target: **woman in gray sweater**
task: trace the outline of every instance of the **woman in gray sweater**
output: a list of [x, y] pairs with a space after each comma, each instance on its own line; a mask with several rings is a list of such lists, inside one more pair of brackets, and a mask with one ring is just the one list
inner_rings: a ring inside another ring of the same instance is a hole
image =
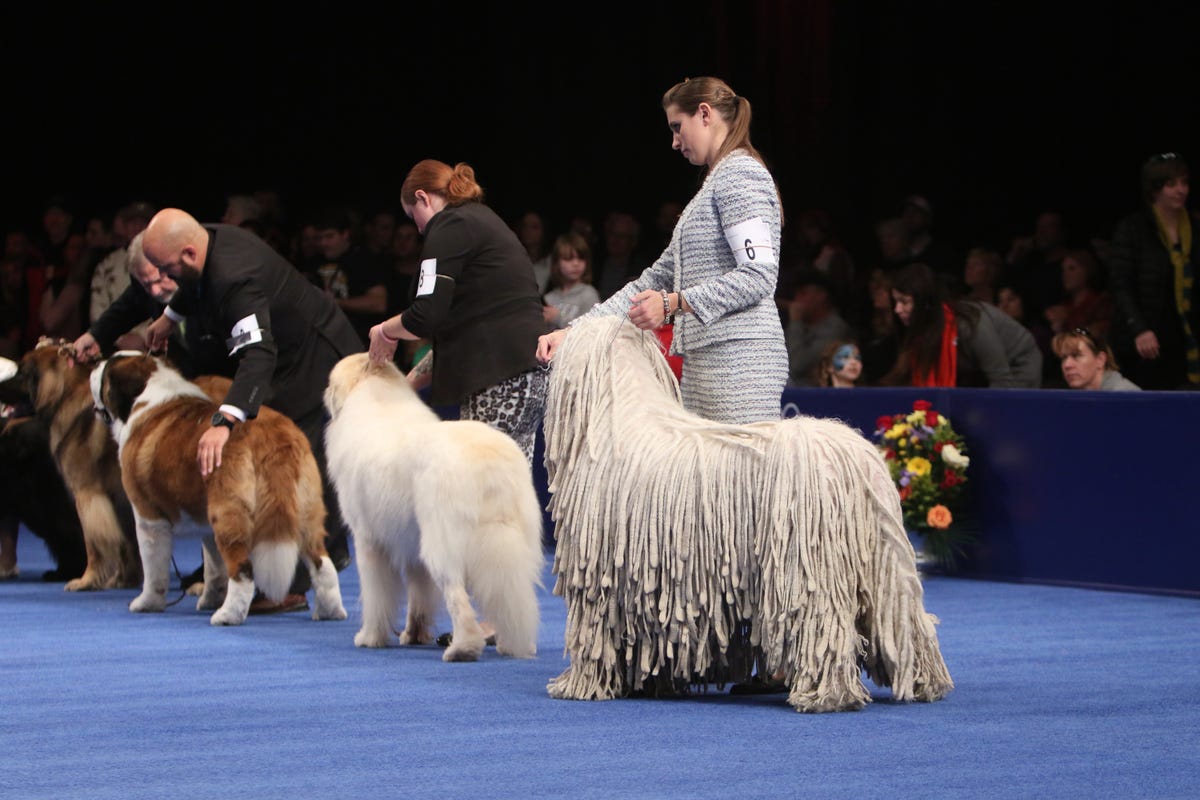
[[888, 385], [1012, 388], [1039, 388], [1041, 384], [1042, 356], [1034, 337], [1024, 326], [991, 304], [949, 299], [929, 266], [917, 263], [901, 268], [894, 277], [892, 290], [895, 316], [905, 329], [896, 367], [881, 382]]
[[[665, 252], [637, 278], [585, 315], [624, 314], [638, 328], [652, 331], [674, 316], [673, 353], [684, 357], [680, 385], [683, 407], [709, 420], [735, 424], [780, 418], [780, 397], [787, 377], [788, 359], [779, 313], [773, 300], [778, 271], [782, 211], [776, 184], [750, 140], [751, 104], [718, 78], [687, 79], [668, 90], [662, 102], [674, 147], [691, 163], [706, 168], [705, 182], [682, 213]], [[541, 337], [537, 357], [547, 364], [570, 327]]]

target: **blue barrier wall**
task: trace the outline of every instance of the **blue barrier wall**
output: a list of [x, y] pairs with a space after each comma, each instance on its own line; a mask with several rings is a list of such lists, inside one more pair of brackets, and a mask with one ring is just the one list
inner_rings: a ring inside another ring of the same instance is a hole
[[980, 538], [960, 574], [983, 578], [1200, 595], [1200, 394], [1155, 392], [1109, 393], [1062, 390], [910, 389], [788, 389], [783, 399], [785, 412], [838, 418], [870, 436], [878, 416], [910, 411], [914, 400], [926, 399], [962, 433], [971, 454], [969, 498]]
[[[838, 418], [870, 437], [877, 417], [911, 411], [914, 400], [927, 399], [964, 436], [971, 458], [967, 500], [978, 538], [958, 573], [966, 577], [1200, 596], [1200, 393], [1108, 393], [1061, 390], [901, 389], [790, 389], [782, 399], [784, 413]], [[543, 504], [549, 501], [540, 435], [533, 474]], [[457, 408], [441, 408], [443, 417], [457, 418]], [[552, 543], [552, 522], [546, 514], [547, 541]]]

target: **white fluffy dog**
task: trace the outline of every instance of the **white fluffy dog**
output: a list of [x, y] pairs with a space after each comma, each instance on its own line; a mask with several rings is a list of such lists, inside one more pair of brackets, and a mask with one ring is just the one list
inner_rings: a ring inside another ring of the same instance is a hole
[[360, 578], [363, 622], [354, 643], [363, 647], [387, 647], [396, 625], [401, 591], [407, 580], [408, 596], [406, 625], [399, 637], [401, 645], [431, 642], [431, 622], [439, 606], [438, 589], [452, 618], [452, 643], [442, 656], [445, 661], [477, 660], [486, 642], [467, 593], [472, 594], [496, 629], [498, 652], [526, 659], [535, 655], [539, 614], [536, 596], [544, 564], [542, 548], [542, 514], [527, 461], [516, 443], [503, 433], [476, 421], [442, 421], [420, 398], [393, 364], [372, 365], [364, 352], [343, 358], [332, 370], [323, 400], [332, 418], [325, 433], [328, 470], [336, 488], [343, 515], [355, 539]]

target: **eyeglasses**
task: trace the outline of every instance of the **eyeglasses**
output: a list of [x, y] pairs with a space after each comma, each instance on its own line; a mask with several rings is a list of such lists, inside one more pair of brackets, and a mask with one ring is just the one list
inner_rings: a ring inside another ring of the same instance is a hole
[[1154, 155], [1149, 159], [1151, 163], [1159, 163], [1167, 161], [1179, 159], [1180, 157], [1176, 152], [1168, 152]]

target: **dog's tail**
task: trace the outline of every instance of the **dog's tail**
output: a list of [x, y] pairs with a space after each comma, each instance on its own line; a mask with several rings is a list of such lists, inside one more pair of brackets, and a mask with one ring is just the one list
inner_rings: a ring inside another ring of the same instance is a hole
[[258, 544], [251, 550], [250, 558], [256, 587], [272, 602], [280, 602], [285, 598], [295, 574], [299, 550], [295, 541], [271, 541]]
[[536, 589], [541, 586], [544, 561], [542, 538], [542, 512], [528, 470], [495, 470], [490, 477], [497, 485], [486, 493], [480, 509], [477, 545], [468, 556], [469, 584], [483, 614], [496, 627], [498, 652], [521, 658], [533, 658], [536, 654], [539, 613]]

